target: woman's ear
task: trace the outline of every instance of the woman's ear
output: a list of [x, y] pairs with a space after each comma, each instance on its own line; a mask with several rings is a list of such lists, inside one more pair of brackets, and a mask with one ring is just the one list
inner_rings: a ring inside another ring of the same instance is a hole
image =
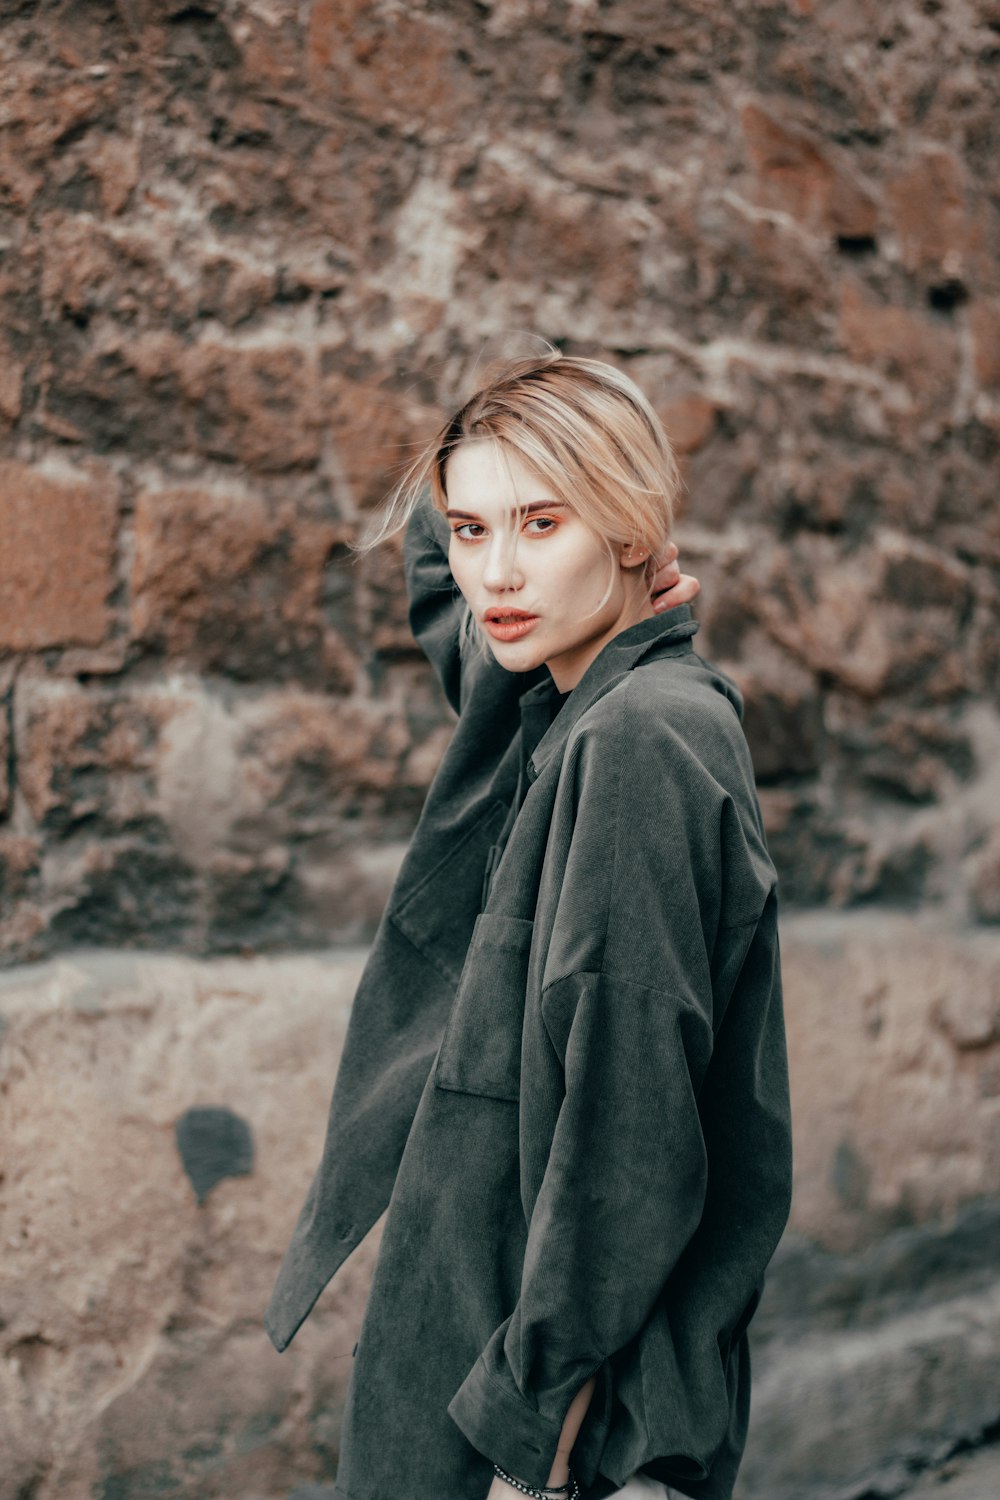
[[649, 549], [637, 544], [622, 547], [620, 554], [620, 566], [628, 568], [637, 567], [646, 563], [650, 556]]

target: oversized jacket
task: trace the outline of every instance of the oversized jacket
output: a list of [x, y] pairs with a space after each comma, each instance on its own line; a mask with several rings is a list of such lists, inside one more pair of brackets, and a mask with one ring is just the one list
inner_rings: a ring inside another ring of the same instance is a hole
[[562, 706], [546, 669], [519, 677], [458, 646], [458, 603], [445, 558], [446, 527], [428, 505], [411, 521], [405, 548], [412, 626], [460, 717], [390, 898], [354, 1002], [321, 1159], [264, 1317], [275, 1347], [285, 1348], [325, 1285], [385, 1208], [389, 1210], [348, 1396], [337, 1494], [348, 1500], [483, 1500], [494, 1460], [529, 1483], [545, 1484], [568, 1404], [591, 1374], [598, 1383], [571, 1460], [588, 1496], [608, 1495], [640, 1467], [696, 1500], [730, 1500], [750, 1409], [747, 1327], [790, 1205], [791, 1143], [774, 869], [768, 856], [736, 687], [691, 649], [696, 624], [687, 605], [626, 629], [605, 646]]

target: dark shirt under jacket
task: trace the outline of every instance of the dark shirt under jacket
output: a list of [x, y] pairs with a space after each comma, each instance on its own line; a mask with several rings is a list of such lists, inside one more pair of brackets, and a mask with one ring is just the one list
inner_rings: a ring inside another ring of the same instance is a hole
[[266, 1311], [273, 1343], [283, 1349], [331, 1276], [388, 1203], [389, 1209], [347, 1400], [337, 1494], [347, 1500], [484, 1500], [494, 1460], [529, 1482], [546, 1482], [567, 1406], [593, 1373], [598, 1387], [571, 1459], [589, 1497], [607, 1496], [640, 1467], [696, 1500], [730, 1500], [750, 1410], [747, 1328], [789, 1209], [791, 1154], [774, 871], [767, 853], [736, 687], [691, 650], [696, 625], [687, 606], [628, 628], [603, 649], [561, 709], [547, 671], [516, 678], [473, 649], [460, 658], [443, 520], [426, 505], [411, 524], [405, 545], [414, 629], [461, 715], [382, 921], [352, 1011], [322, 1158]]

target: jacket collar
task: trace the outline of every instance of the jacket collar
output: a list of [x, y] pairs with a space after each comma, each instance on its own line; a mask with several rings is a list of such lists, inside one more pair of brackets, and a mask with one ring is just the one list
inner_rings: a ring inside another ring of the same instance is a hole
[[[583, 713], [641, 661], [691, 651], [690, 639], [700, 627], [689, 605], [678, 605], [663, 614], [643, 620], [621, 632], [605, 645], [586, 671], [534, 749], [526, 767], [529, 781], [534, 781], [552, 757], [560, 755], [570, 732]], [[554, 681], [549, 677], [520, 696], [522, 713], [531, 712], [535, 706], [549, 701], [557, 692]]]

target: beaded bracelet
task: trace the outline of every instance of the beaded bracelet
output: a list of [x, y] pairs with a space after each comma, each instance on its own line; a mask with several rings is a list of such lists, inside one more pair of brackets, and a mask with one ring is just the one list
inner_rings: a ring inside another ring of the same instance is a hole
[[580, 1490], [575, 1477], [571, 1474], [566, 1484], [556, 1487], [535, 1487], [527, 1485], [510, 1475], [498, 1465], [494, 1463], [494, 1474], [504, 1482], [522, 1494], [536, 1500], [579, 1500]]

